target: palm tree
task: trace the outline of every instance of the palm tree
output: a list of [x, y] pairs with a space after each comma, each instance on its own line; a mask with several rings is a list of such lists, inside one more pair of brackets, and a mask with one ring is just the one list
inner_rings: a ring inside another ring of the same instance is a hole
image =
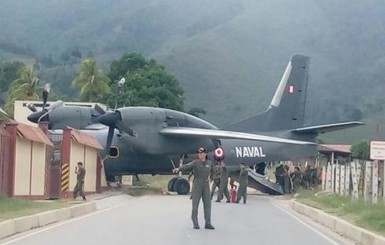
[[21, 70], [19, 78], [18, 78], [12, 82], [11, 87], [10, 97], [12, 97], [18, 99], [25, 99], [29, 100], [34, 99], [39, 99], [39, 96], [37, 92], [38, 87], [39, 83], [39, 79], [34, 75], [34, 72], [32, 67], [25, 67], [25, 68]]
[[111, 92], [109, 85], [110, 79], [105, 75], [104, 75], [102, 71], [96, 67], [96, 61], [89, 59], [85, 59], [81, 64], [81, 69], [80, 73], [72, 82], [72, 86], [82, 89], [80, 90], [81, 101], [92, 101], [95, 94], [97, 99], [102, 97], [102, 96]]
[[17, 100], [39, 100], [39, 80], [34, 74], [33, 68], [25, 66], [20, 72], [19, 76], [16, 80], [12, 81], [10, 90], [10, 94], [7, 101], [6, 107], [6, 111], [11, 115], [13, 115], [14, 101]]

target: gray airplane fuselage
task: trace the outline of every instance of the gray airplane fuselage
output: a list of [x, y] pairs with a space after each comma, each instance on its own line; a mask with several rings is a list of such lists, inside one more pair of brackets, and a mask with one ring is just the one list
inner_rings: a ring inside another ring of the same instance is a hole
[[[209, 150], [208, 158], [214, 161], [214, 151], [217, 146], [216, 142], [210, 139], [174, 138], [165, 137], [161, 135], [151, 139], [140, 139], [127, 135], [121, 136], [114, 136], [112, 147], [117, 152], [116, 156], [109, 157], [104, 160], [106, 174], [111, 175], [134, 174], [172, 174], [171, 170], [176, 166], [179, 166], [179, 160], [182, 154], [187, 154], [188, 158], [184, 160], [184, 164], [196, 158], [195, 151], [199, 146], [204, 146]], [[262, 142], [251, 140], [227, 139], [222, 139], [220, 142], [225, 155], [224, 160], [228, 166], [238, 165], [242, 162], [249, 166], [262, 162], [269, 162], [287, 160], [296, 160], [312, 158], [316, 157], [316, 145], [303, 145], [269, 142]], [[141, 145], [147, 145], [147, 151], [154, 151], [149, 148], [150, 143], [146, 143], [147, 140], [161, 142], [162, 148], [156, 147], [161, 153], [149, 154]], [[107, 130], [101, 131], [86, 131], [96, 137], [102, 144], [106, 142]], [[292, 133], [276, 132], [276, 134], [270, 132], [271, 135], [287, 136]], [[303, 140], [310, 141], [309, 137]], [[292, 134], [292, 139], [296, 136]], [[116, 134], [120, 133], [116, 130]]]
[[[287, 160], [297, 160], [313, 158], [316, 156], [316, 146], [293, 145], [289, 146], [286, 144], [262, 142], [258, 143], [254, 141], [234, 140], [223, 140], [223, 144], [222, 147], [225, 153], [224, 161], [225, 161], [227, 165], [238, 165], [242, 162], [249, 166], [252, 166], [261, 162], [269, 162]], [[163, 155], [165, 154], [153, 155], [136, 153], [125, 150], [121, 154], [119, 158], [110, 158], [105, 160], [106, 171], [111, 174], [171, 174], [171, 171], [175, 166], [179, 166], [179, 155]], [[189, 158], [184, 161], [185, 163], [196, 158], [193, 154], [189, 154]], [[208, 158], [214, 161], [213, 151], [208, 153]]]

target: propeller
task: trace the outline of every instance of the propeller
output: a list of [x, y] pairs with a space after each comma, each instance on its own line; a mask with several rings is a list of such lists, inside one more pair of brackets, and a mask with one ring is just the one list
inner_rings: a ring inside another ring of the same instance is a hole
[[33, 103], [28, 103], [27, 106], [33, 113], [28, 116], [28, 120], [35, 123], [39, 123], [41, 121], [49, 121], [49, 113], [56, 108], [61, 106], [64, 103], [60, 100], [59, 100], [52, 104], [51, 106], [47, 107], [47, 102], [49, 93], [51, 88], [50, 83], [46, 83], [43, 88], [42, 97], [43, 97], [43, 101], [42, 110], [38, 111]]
[[[31, 122], [36, 123], [38, 123], [41, 121], [49, 121], [49, 116], [48, 114], [55, 109], [59, 107], [63, 104], [63, 101], [59, 100], [55, 102], [51, 104], [52, 105], [48, 107], [43, 110], [39, 111], [38, 112], [34, 106], [32, 107], [36, 110], [31, 114], [26, 118]], [[27, 107], [29, 108], [32, 110], [34, 110], [30, 108], [31, 107]]]
[[119, 129], [118, 123], [119, 124], [122, 120], [122, 118], [120, 112], [117, 110], [113, 111], [115, 112], [109, 112], [104, 114], [99, 117], [99, 122], [109, 127], [107, 138], [107, 140], [105, 150], [107, 155], [109, 155], [110, 150], [112, 143], [113, 138], [115, 129]]

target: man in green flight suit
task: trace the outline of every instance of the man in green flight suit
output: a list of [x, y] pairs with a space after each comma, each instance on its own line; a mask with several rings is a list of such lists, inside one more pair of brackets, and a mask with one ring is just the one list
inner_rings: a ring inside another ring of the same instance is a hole
[[223, 160], [220, 163], [220, 182], [218, 194], [216, 202], [220, 202], [223, 198], [223, 196], [225, 196], [227, 200], [227, 203], [230, 203], [230, 197], [228, 187], [228, 179], [229, 177], [228, 170]]
[[184, 165], [179, 168], [174, 168], [172, 172], [176, 173], [180, 171], [189, 171], [193, 170], [195, 178], [193, 183], [192, 194], [192, 212], [191, 216], [193, 223], [193, 229], [199, 229], [198, 216], [198, 210], [200, 199], [202, 198], [204, 208], [205, 228], [208, 229], [215, 229], [211, 222], [211, 198], [210, 187], [209, 183], [213, 176], [213, 165], [212, 161], [208, 160], [206, 154], [207, 152], [205, 148], [201, 147], [197, 149], [198, 159]]
[[244, 163], [240, 163], [240, 169], [239, 180], [239, 184], [237, 196], [236, 203], [240, 203], [239, 202], [243, 196], [243, 203], [246, 204], [247, 198], [247, 194], [248, 176], [248, 170], [245, 165]]

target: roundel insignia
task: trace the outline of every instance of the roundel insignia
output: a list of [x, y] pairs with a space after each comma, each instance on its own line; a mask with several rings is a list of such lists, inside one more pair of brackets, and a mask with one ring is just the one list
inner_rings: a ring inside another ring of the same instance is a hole
[[214, 154], [214, 159], [218, 161], [220, 161], [224, 159], [224, 151], [221, 147], [217, 147], [219, 148], [215, 149]]

